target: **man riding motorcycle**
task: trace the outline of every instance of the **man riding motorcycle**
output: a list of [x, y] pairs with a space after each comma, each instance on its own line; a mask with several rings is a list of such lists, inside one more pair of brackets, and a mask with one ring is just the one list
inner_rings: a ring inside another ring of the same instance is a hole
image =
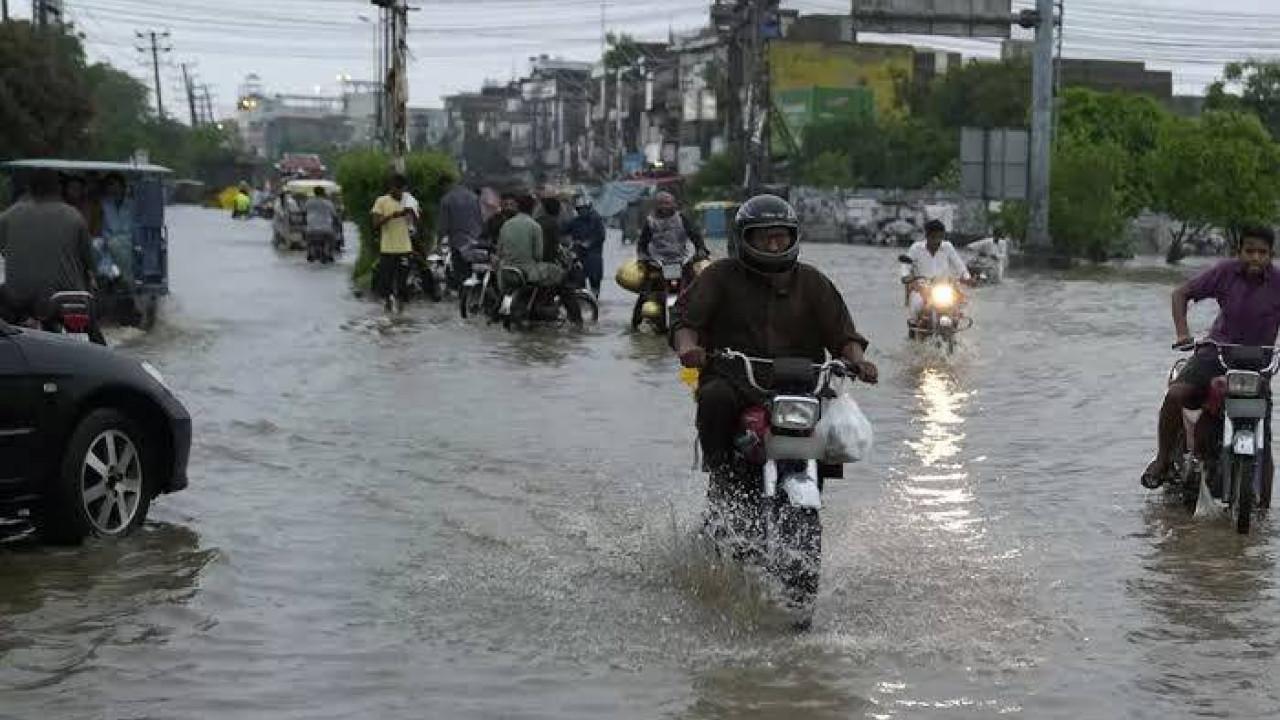
[[[1273, 346], [1280, 331], [1280, 270], [1273, 265], [1275, 235], [1269, 227], [1243, 229], [1237, 258], [1223, 261], [1193, 278], [1173, 292], [1172, 305], [1176, 347], [1189, 348], [1193, 342], [1188, 324], [1187, 312], [1190, 302], [1213, 298], [1218, 304], [1219, 312], [1208, 337], [1218, 343], [1252, 346]], [[1142, 474], [1141, 484], [1150, 489], [1158, 488], [1167, 480], [1173, 459], [1172, 454], [1184, 429], [1182, 409], [1200, 409], [1214, 379], [1225, 374], [1217, 353], [1210, 348], [1204, 348], [1193, 356], [1170, 385], [1159, 414], [1157, 455]], [[1273, 464], [1268, 444], [1263, 470], [1264, 479], [1272, 476]]]
[[697, 396], [697, 424], [701, 445], [713, 482], [731, 486], [734, 438], [740, 415], [752, 402], [745, 389], [707, 364], [709, 353], [730, 348], [759, 358], [807, 357], [821, 363], [828, 353], [849, 363], [865, 382], [877, 382], [878, 368], [863, 356], [868, 343], [857, 331], [840, 292], [830, 280], [813, 266], [799, 263], [800, 229], [796, 211], [784, 199], [768, 194], [751, 197], [737, 212], [730, 241], [730, 258], [713, 263], [700, 274], [677, 303], [672, 344], [684, 367], [702, 369]]
[[[560, 293], [571, 324], [578, 328], [582, 326], [581, 308], [563, 285], [566, 276], [565, 269], [558, 264], [543, 262], [545, 240], [540, 224], [531, 217], [537, 206], [537, 200], [530, 194], [519, 195], [517, 202], [518, 213], [504, 224], [500, 232], [496, 250], [501, 267], [519, 270], [528, 284], [536, 288], [555, 289]], [[511, 288], [501, 287], [502, 292], [508, 292]], [[500, 285], [504, 280], [504, 276], [499, 274]]]
[[692, 259], [696, 261], [710, 257], [703, 238], [693, 222], [683, 213], [678, 212], [675, 196], [666, 191], [657, 193], [655, 200], [655, 210], [645, 221], [637, 246], [637, 256], [642, 263], [659, 265], [677, 263], [686, 266], [686, 280], [691, 273], [689, 266], [690, 256], [688, 250], [690, 243], [695, 249]]
[[[93, 271], [95, 261], [87, 225], [78, 211], [63, 200], [59, 175], [51, 170], [38, 170], [32, 175], [29, 186], [31, 201], [17, 203], [0, 216], [0, 255], [5, 261], [6, 284], [1, 288], [0, 305], [8, 321], [18, 323], [35, 316], [49, 329], [49, 318], [41, 317], [43, 308], [54, 294], [64, 291], [95, 291], [96, 287]], [[88, 335], [94, 343], [106, 345], [105, 339], [91, 315]]]
[[[946, 228], [940, 220], [931, 220], [925, 226], [926, 240], [914, 243], [905, 254], [911, 259], [913, 277], [928, 280], [948, 279], [968, 283], [971, 279], [967, 266], [952, 243], [945, 240]], [[918, 287], [908, 285], [907, 290], [907, 300], [912, 324], [918, 324], [928, 305]]]

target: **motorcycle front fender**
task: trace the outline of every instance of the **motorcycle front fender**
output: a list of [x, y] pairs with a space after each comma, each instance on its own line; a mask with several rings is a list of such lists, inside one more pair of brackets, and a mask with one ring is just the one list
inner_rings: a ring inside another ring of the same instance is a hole
[[794, 473], [787, 476], [782, 482], [782, 487], [787, 496], [789, 504], [793, 507], [816, 510], [821, 509], [821, 494], [818, 483], [818, 469], [816, 461], [811, 460], [806, 465], [805, 473]]

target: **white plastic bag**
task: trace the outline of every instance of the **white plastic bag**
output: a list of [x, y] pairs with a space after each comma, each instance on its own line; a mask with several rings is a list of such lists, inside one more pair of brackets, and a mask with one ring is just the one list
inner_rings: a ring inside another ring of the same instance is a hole
[[826, 402], [816, 433], [825, 441], [825, 450], [823, 462], [829, 464], [840, 464], [860, 461], [869, 455], [873, 441], [873, 430], [870, 422], [850, 395], [841, 393], [837, 397]]

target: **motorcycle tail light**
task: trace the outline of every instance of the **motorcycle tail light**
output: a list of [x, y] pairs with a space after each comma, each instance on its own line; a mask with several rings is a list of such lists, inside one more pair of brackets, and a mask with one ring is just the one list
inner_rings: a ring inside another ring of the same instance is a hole
[[90, 315], [74, 313], [62, 315], [62, 325], [66, 331], [74, 333], [84, 333], [88, 331], [90, 323]]
[[796, 431], [810, 430], [815, 427], [820, 417], [820, 402], [815, 398], [796, 396], [779, 396], [773, 401], [771, 416], [772, 426], [781, 430]]
[[1235, 397], [1259, 397], [1262, 393], [1263, 385], [1261, 373], [1248, 371], [1228, 371], [1226, 378], [1228, 395]]

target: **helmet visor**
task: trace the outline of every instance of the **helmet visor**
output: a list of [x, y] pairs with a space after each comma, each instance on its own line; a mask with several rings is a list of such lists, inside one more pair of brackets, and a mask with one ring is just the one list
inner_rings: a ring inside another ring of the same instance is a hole
[[747, 230], [744, 238], [747, 245], [755, 252], [765, 256], [779, 256], [786, 255], [795, 245], [798, 239], [794, 229], [788, 226], [774, 226], [754, 227]]

